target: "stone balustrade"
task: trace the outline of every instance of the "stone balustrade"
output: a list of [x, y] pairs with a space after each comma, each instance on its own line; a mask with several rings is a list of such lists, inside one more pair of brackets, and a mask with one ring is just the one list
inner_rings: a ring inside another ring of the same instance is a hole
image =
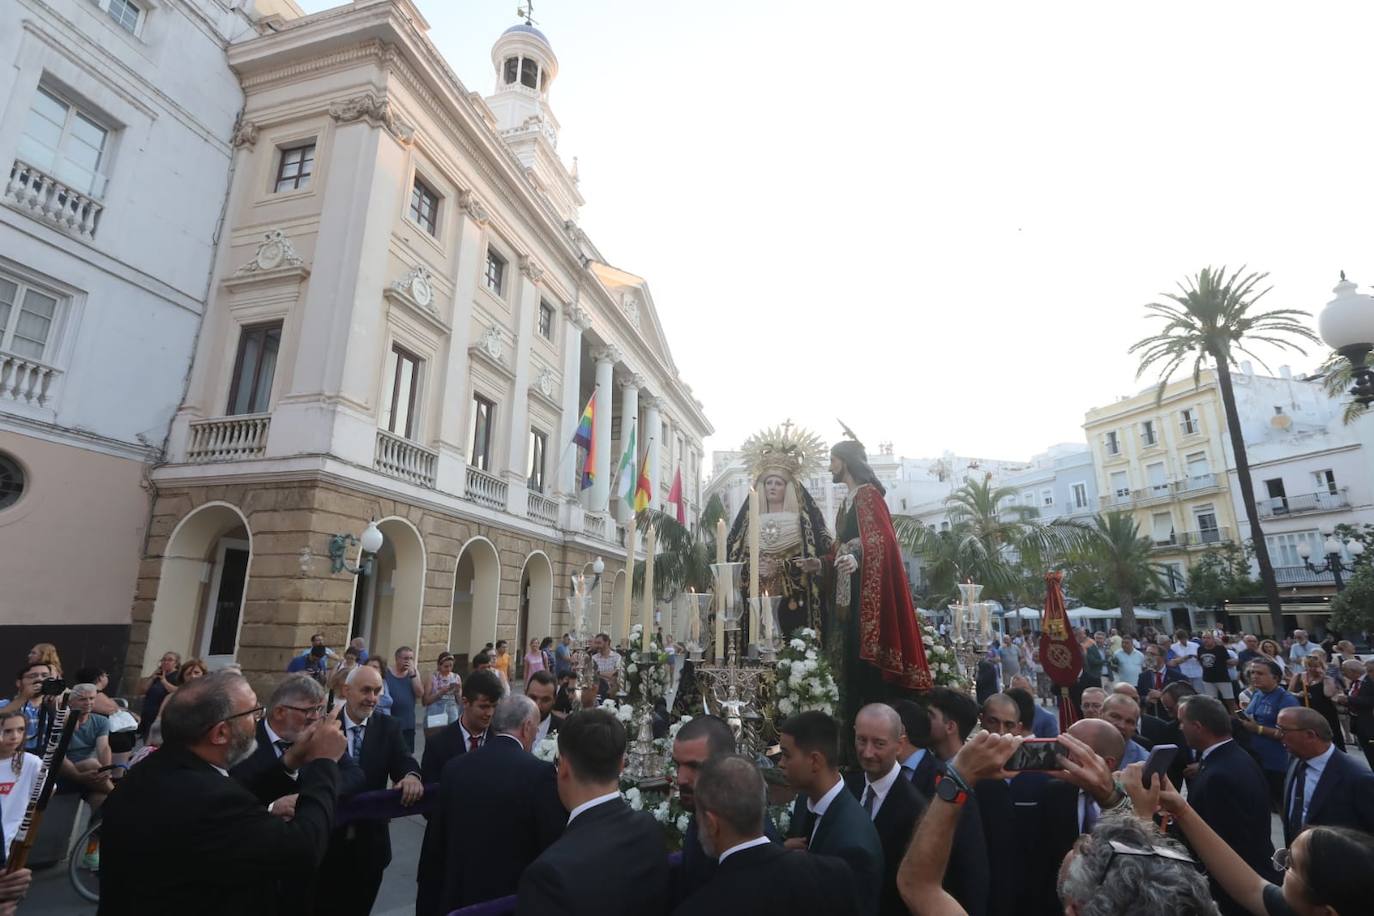
[[87, 239], [93, 239], [104, 205], [92, 196], [80, 192], [22, 160], [14, 160], [4, 194], [4, 199], [30, 215]]
[[540, 493], [530, 490], [528, 494], [528, 517], [552, 527], [558, 524], [558, 505], [555, 500]]
[[191, 463], [201, 463], [259, 458], [264, 455], [271, 416], [264, 414], [235, 416], [194, 421], [190, 425], [190, 436], [186, 459]]
[[37, 406], [46, 406], [49, 399], [49, 392], [60, 370], [35, 360], [8, 353], [0, 352], [0, 399], [7, 399]]
[[467, 466], [464, 497], [479, 505], [498, 510], [505, 510], [507, 503], [508, 484], [498, 477], [471, 466]]
[[390, 476], [426, 487], [434, 487], [438, 456], [437, 452], [379, 428], [377, 438], [374, 465], [376, 469]]

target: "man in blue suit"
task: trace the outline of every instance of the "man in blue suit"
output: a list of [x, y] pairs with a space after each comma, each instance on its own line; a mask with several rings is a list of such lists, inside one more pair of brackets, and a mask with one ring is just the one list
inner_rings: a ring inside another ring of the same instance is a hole
[[835, 719], [819, 711], [807, 711], [787, 719], [778, 731], [781, 754], [780, 766], [789, 784], [799, 792], [792, 814], [786, 847], [844, 859], [854, 876], [860, 915], [877, 916], [884, 877], [884, 861], [881, 840], [869, 814], [846, 788], [838, 769], [840, 729]]
[[1374, 833], [1374, 775], [1333, 745], [1331, 728], [1325, 717], [1314, 709], [1303, 707], [1289, 707], [1278, 714], [1278, 728], [1282, 735], [1282, 743], [1294, 759], [1289, 768], [1284, 783], [1282, 812], [1286, 845], [1290, 845], [1304, 828], [1316, 825], [1350, 827], [1366, 833]]

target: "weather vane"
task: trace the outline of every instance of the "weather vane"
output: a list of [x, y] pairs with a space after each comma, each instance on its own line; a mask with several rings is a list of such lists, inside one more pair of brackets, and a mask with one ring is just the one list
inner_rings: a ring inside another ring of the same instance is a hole
[[532, 17], [532, 9], [533, 5], [532, 0], [526, 0], [525, 3], [517, 8], [517, 16], [523, 18], [527, 26], [531, 26], [535, 23]]

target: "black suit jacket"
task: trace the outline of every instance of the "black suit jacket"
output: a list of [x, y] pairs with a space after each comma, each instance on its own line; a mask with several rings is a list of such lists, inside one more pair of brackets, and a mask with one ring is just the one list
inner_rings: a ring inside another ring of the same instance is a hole
[[[966, 801], [955, 831], [949, 863], [941, 886], [960, 903], [970, 916], [983, 916], [988, 912], [991, 884], [989, 846], [984, 830], [980, 801], [976, 795]], [[912, 781], [924, 806], [928, 806], [933, 795], [936, 775], [943, 771], [945, 764], [928, 751], [918, 766]], [[922, 791], [921, 785], [929, 785], [929, 791]]]
[[127, 773], [104, 804], [101, 837], [102, 863], [100, 913], [116, 916], [132, 913], [174, 912], [193, 900], [198, 914], [278, 913], [278, 882], [310, 873], [319, 865], [332, 826], [339, 782], [339, 768], [333, 761], [316, 761], [301, 768], [296, 788], [300, 796], [291, 822], [272, 815], [254, 794], [187, 750], [166, 745]]
[[1368, 747], [1370, 742], [1374, 742], [1374, 679], [1367, 675], [1360, 679], [1358, 689], [1349, 699], [1349, 708], [1352, 721], [1352, 728], [1356, 736], [1364, 747]]
[[[1272, 882], [1275, 876], [1270, 865], [1274, 850], [1270, 838], [1271, 827], [1268, 784], [1258, 764], [1237, 742], [1229, 741], [1212, 750], [1201, 762], [1197, 776], [1191, 781], [1188, 802], [1202, 818], [1254, 871]], [[1213, 880], [1212, 893], [1223, 914], [1240, 914], [1245, 913]]]
[[[674, 905], [679, 904], [709, 882], [714, 876], [717, 866], [716, 858], [707, 856], [700, 844], [699, 829], [695, 815], [689, 815], [688, 827], [684, 832], [680, 860], [671, 868], [673, 889], [672, 898]], [[764, 824], [765, 836], [774, 843], [781, 844], [782, 840], [771, 818], [765, 813]]]
[[1062, 860], [1080, 835], [1078, 810], [1079, 789], [1071, 784], [1052, 778], [1026, 778], [1031, 774], [1024, 774], [1012, 780], [1009, 790], [1012, 804], [1012, 827], [1019, 847], [1017, 856], [1008, 865], [1013, 881], [1012, 893], [1020, 898], [1015, 910], [1021, 916], [1061, 916], [1063, 909], [1057, 894], [1057, 878]]
[[[1342, 826], [1374, 834], [1374, 774], [1338, 749], [1330, 757], [1307, 804], [1308, 810], [1305, 825]], [[1293, 779], [1297, 763], [1295, 759], [1290, 765], [1285, 780], [1283, 796], [1284, 809], [1282, 813], [1285, 835], [1285, 845], [1291, 847], [1296, 835], [1291, 832], [1289, 814], [1293, 800]]]
[[[256, 795], [263, 804], [269, 804], [277, 799], [297, 793], [297, 782], [282, 764], [275, 748], [270, 741], [264, 722], [258, 722], [256, 728], [257, 747], [253, 754], [230, 770], [230, 775]], [[338, 762], [340, 774], [339, 796], [344, 797], [361, 791], [363, 775], [356, 763], [345, 753]]]
[[583, 811], [564, 828], [563, 835], [525, 869], [519, 881], [516, 916], [641, 916], [654, 916], [665, 913], [669, 890], [669, 870], [662, 829], [649, 813], [632, 811], [619, 797]]
[[568, 816], [559, 799], [554, 766], [527, 753], [517, 740], [498, 735], [476, 752], [456, 756], [446, 764], [441, 779], [439, 805], [426, 826], [416, 916], [440, 916], [473, 903], [515, 894], [522, 870], [561, 835]]
[[[869, 916], [878, 912], [884, 873], [884, 859], [881, 841], [869, 816], [850, 792], [841, 790], [831, 802], [817, 824], [807, 850], [815, 854], [835, 856], [845, 861], [853, 872], [860, 913]], [[789, 835], [807, 837], [810, 817], [805, 794], [798, 796], [792, 812]]]
[[[896, 878], [899, 867], [914, 833], [914, 826], [926, 807], [925, 802], [909, 781], [898, 776], [889, 790], [872, 822], [881, 843], [884, 862], [883, 881], [878, 912], [883, 916], [907, 916], [909, 911], [897, 891]], [[851, 794], [861, 802], [867, 784], [863, 772], [852, 772], [846, 776], [846, 785]], [[950, 869], [958, 867], [951, 852]]]
[[[1145, 713], [1151, 716], [1162, 719], [1165, 715], [1162, 705], [1159, 701], [1151, 702], [1147, 700], [1149, 692], [1156, 689], [1163, 689], [1155, 687], [1155, 671], [1143, 670], [1138, 677], [1136, 686], [1142, 708]], [[1168, 683], [1166, 672], [1164, 684]]]
[[421, 768], [422, 780], [425, 784], [440, 783], [445, 763], [453, 758], [467, 752], [468, 748], [463, 736], [459, 721], [455, 721], [430, 738], [426, 738]]
[[771, 843], [735, 852], [721, 864], [712, 880], [694, 893], [674, 911], [674, 916], [722, 916], [733, 913], [747, 913], [751, 916], [797, 916], [808, 912], [830, 916], [859, 916], [853, 874], [845, 862], [832, 857], [790, 849]]
[[940, 762], [932, 751], [928, 750], [922, 756], [915, 769], [911, 774], [910, 781], [921, 797], [928, 802], [933, 796], [934, 791], [935, 777], [940, 767]]

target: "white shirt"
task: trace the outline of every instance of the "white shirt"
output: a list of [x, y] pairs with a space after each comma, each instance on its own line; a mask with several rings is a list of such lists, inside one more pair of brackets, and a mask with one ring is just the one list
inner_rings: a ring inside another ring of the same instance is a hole
[[620, 793], [615, 791], [592, 799], [577, 806], [570, 812], [567, 823], [570, 824], [577, 816], [593, 807], [597, 806], [616, 799], [620, 797]]
[[[458, 722], [463, 739], [463, 745], [465, 752], [471, 749], [471, 740], [474, 736], [472, 732], [471, 734], [462, 723], [460, 718]], [[485, 730], [475, 736], [479, 738], [478, 747], [484, 745], [487, 738], [487, 731]]]
[[809, 840], [814, 840], [814, 836], [822, 818], [830, 805], [844, 788], [844, 780], [837, 778], [835, 785], [821, 797], [819, 801], [813, 804], [811, 800], [807, 798], [807, 809], [816, 816]]
[[[276, 743], [283, 740], [264, 720], [263, 727], [269, 742], [279, 762], [283, 757], [285, 751]], [[283, 768], [289, 777], [293, 779], [298, 779], [298, 771], [288, 768], [283, 762]]]
[[1299, 661], [1312, 653], [1317, 648], [1310, 640], [1305, 643], [1294, 642], [1290, 649], [1289, 656], [1290, 660], [1295, 662]]
[[536, 746], [548, 737], [549, 731], [553, 718], [552, 713], [541, 720], [534, 740]]
[[754, 847], [768, 844], [770, 841], [767, 836], [760, 836], [736, 845], [728, 849], [721, 853], [718, 859], [718, 863], [723, 863], [727, 857], [739, 851]]
[[1203, 673], [1201, 664], [1197, 658], [1198, 646], [1194, 642], [1180, 643], [1176, 642], [1169, 647], [1176, 656], [1184, 656], [1184, 661], [1177, 666], [1180, 673], [1186, 678], [1201, 678]]
[[1301, 814], [1301, 824], [1306, 824], [1311, 801], [1324, 770], [1336, 749], [1334, 744], [1330, 744], [1325, 752], [1306, 761], [1307, 767], [1303, 791], [1303, 806]]
[[875, 782], [868, 779], [865, 773], [865, 794], [870, 788], [874, 795], [871, 814], [871, 819], [875, 819], [887, 795], [901, 773], [901, 765], [895, 762], [890, 771]]

